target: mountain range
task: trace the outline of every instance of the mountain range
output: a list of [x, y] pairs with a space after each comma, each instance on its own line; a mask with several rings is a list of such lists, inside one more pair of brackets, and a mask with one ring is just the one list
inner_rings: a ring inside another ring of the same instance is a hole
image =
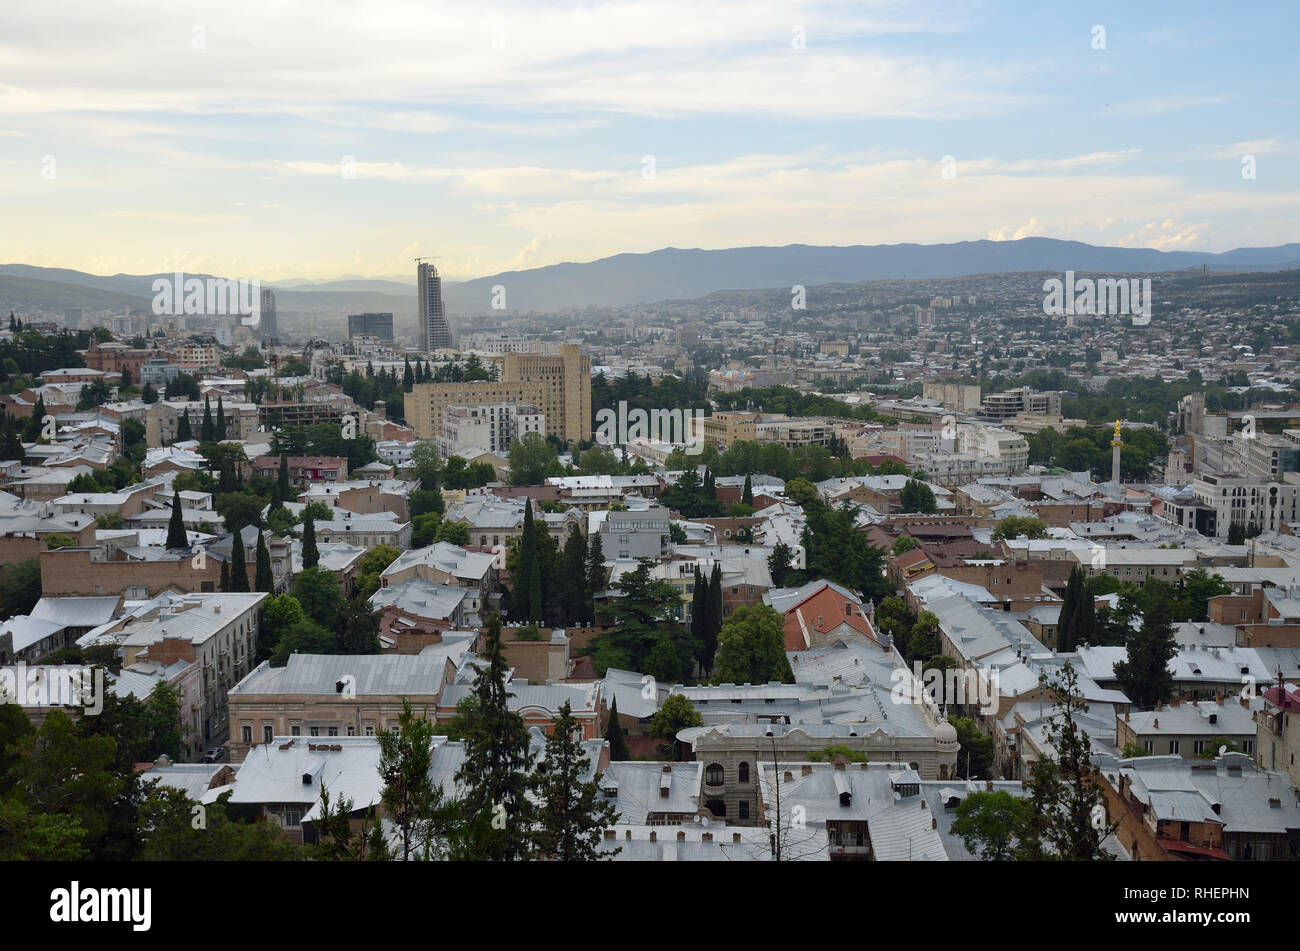
[[[504, 287], [508, 311], [553, 311], [589, 307], [622, 307], [668, 300], [690, 300], [718, 291], [899, 279], [941, 279], [980, 274], [1075, 271], [1137, 274], [1205, 267], [1217, 271], [1268, 271], [1300, 268], [1300, 243], [1261, 248], [1242, 248], [1220, 253], [1097, 246], [1048, 238], [1025, 238], [1012, 241], [982, 240], [933, 245], [820, 246], [750, 247], [716, 250], [666, 248], [654, 252], [620, 254], [585, 263], [565, 263], [443, 284], [448, 314], [490, 313], [495, 286]], [[172, 274], [98, 276], [70, 269], [0, 264], [0, 307], [90, 308], [148, 308], [154, 279]], [[277, 308], [285, 313], [392, 311], [402, 320], [415, 315], [415, 285], [388, 279], [350, 278], [320, 283], [298, 280], [263, 285], [277, 288]]]

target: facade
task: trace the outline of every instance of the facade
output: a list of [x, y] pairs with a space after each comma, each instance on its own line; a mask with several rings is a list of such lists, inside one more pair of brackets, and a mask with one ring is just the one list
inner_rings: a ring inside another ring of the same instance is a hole
[[442, 434], [436, 441], [439, 452], [444, 458], [453, 455], [464, 456], [472, 450], [485, 450], [504, 457], [513, 441], [528, 432], [545, 433], [545, 417], [537, 406], [524, 403], [449, 405], [444, 412]]
[[422, 261], [418, 264], [417, 277], [419, 308], [419, 342], [420, 350], [425, 353], [450, 347], [452, 342], [450, 331], [445, 314], [441, 286], [441, 280], [436, 266]]
[[669, 528], [669, 510], [661, 506], [653, 505], [641, 510], [609, 511], [599, 527], [602, 544], [607, 559], [663, 558], [671, 554], [671, 542]]
[[350, 342], [359, 336], [366, 335], [372, 336], [382, 341], [390, 342], [394, 340], [393, 323], [393, 313], [363, 313], [348, 316], [348, 338]]

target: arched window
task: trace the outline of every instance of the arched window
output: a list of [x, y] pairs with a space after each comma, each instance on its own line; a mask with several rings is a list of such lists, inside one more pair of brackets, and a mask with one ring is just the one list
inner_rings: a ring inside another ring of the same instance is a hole
[[746, 762], [740, 762], [738, 769], [738, 781], [743, 784], [746, 784], [750, 782], [749, 771], [749, 764]]
[[721, 764], [713, 763], [707, 766], [705, 772], [705, 781], [707, 785], [715, 786], [723, 784], [723, 768]]
[[706, 806], [715, 818], [726, 818], [726, 806], [723, 801], [714, 799], [706, 801]]

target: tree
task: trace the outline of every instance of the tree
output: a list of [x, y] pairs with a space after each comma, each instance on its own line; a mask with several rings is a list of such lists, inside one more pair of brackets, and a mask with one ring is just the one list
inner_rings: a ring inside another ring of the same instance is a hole
[[605, 736], [610, 746], [610, 761], [620, 761], [632, 759], [630, 753], [625, 734], [618, 719], [617, 700], [615, 696], [611, 703], [609, 711], [609, 720]]
[[970, 792], [957, 808], [956, 817], [951, 826], [951, 833], [961, 838], [967, 850], [982, 861], [1005, 861], [1015, 858], [1020, 845], [1019, 840], [1029, 824], [1031, 803], [1004, 790]]
[[1080, 566], [1074, 566], [1068, 578], [1064, 597], [1058, 617], [1056, 640], [1056, 650], [1061, 653], [1068, 653], [1075, 650], [1077, 641], [1075, 628], [1079, 602], [1090, 595], [1084, 590], [1084, 581]]
[[785, 652], [784, 616], [766, 604], [739, 607], [721, 626], [712, 683], [763, 684], [775, 681], [790, 683], [795, 680]]
[[[1120, 689], [1138, 710], [1152, 710], [1169, 697], [1173, 689], [1173, 677], [1167, 666], [1179, 650], [1170, 618], [1171, 610], [1168, 597], [1156, 597], [1151, 600], [1144, 614], [1141, 628], [1127, 637], [1127, 658], [1114, 664], [1114, 673]], [[1160, 585], [1153, 578], [1146, 585]]]
[[1232, 594], [1233, 588], [1218, 574], [1211, 575], [1203, 568], [1198, 567], [1185, 574], [1179, 587], [1180, 591], [1171, 619], [1175, 621], [1200, 621], [1207, 617], [1208, 601], [1212, 598]]
[[688, 697], [684, 694], [675, 693], [668, 696], [660, 708], [651, 719], [651, 737], [669, 740], [668, 747], [675, 761], [681, 761], [683, 753], [677, 734], [682, 730], [703, 725], [703, 721]]
[[379, 638], [380, 625], [378, 617], [362, 599], [346, 601], [341, 610], [338, 648], [340, 653], [349, 654], [378, 654], [381, 649]]
[[937, 510], [937, 503], [933, 490], [925, 483], [917, 479], [909, 478], [900, 492], [899, 500], [900, 510], [904, 513], [934, 514]]
[[173, 442], [187, 442], [193, 439], [191, 423], [188, 414], [188, 406], [183, 411], [177, 426], [176, 438]]
[[594, 596], [607, 588], [607, 577], [601, 537], [599, 532], [591, 532], [589, 539], [589, 547], [587, 563], [587, 587], [592, 599], [586, 606], [586, 614], [583, 621], [594, 621]]
[[142, 401], [146, 404], [153, 404], [158, 402], [159, 398], [156, 390], [151, 383], [145, 383], [141, 395]]
[[463, 546], [469, 544], [469, 532], [468, 527], [464, 522], [448, 521], [444, 520], [440, 522], [435, 533], [435, 542], [445, 542], [452, 545]]
[[281, 667], [286, 665], [290, 656], [295, 653], [308, 654], [331, 654], [337, 651], [337, 636], [330, 630], [318, 623], [310, 617], [304, 617], [292, 625], [284, 634], [269, 657], [271, 667]]
[[313, 518], [310, 510], [304, 510], [302, 545], [302, 563], [305, 570], [318, 566], [320, 556], [317, 544]]
[[701, 668], [706, 676], [711, 676], [713, 669], [723, 623], [722, 585], [720, 563], [715, 560], [710, 576], [705, 595], [704, 608], [706, 621], [699, 634], [699, 656]]
[[[601, 674], [611, 666], [637, 670], [646, 668], [649, 658], [662, 639], [680, 637], [682, 633], [676, 616], [681, 602], [677, 589], [667, 582], [650, 577], [651, 563], [648, 559], [640, 559], [635, 570], [623, 574], [616, 584], [621, 595], [601, 605], [600, 616], [609, 629], [593, 639], [593, 664]], [[679, 668], [683, 657], [679, 654]]]
[[741, 503], [747, 506], [753, 507], [754, 501], [751, 476], [747, 473], [742, 492]]
[[287, 455], [281, 452], [277, 477], [277, 496], [282, 502], [290, 500], [294, 498], [289, 478]]
[[220, 573], [218, 590], [223, 593], [228, 593], [231, 591], [230, 582], [230, 577], [229, 562], [223, 560], [220, 567]]
[[516, 583], [523, 596], [521, 605], [526, 611], [527, 619], [531, 622], [539, 622], [542, 618], [541, 569], [531, 499], [527, 499], [525, 509], [522, 533], [520, 539], [520, 564], [521, 576]]
[[1238, 545], [1244, 545], [1246, 541], [1246, 527], [1240, 523], [1234, 522], [1230, 524], [1229, 529], [1227, 544], [1235, 546]]
[[181, 498], [180, 491], [174, 491], [172, 509], [170, 516], [166, 541], [166, 548], [170, 550], [188, 548], [189, 546], [183, 519]]
[[230, 562], [230, 591], [240, 593], [249, 591], [249, 582], [246, 561], [246, 554], [241, 532], [237, 531], [232, 535], [232, 552]]
[[992, 768], [994, 764], [994, 742], [992, 736], [984, 732], [973, 719], [949, 715], [948, 721], [957, 731], [960, 750], [956, 771], [958, 777], [964, 779], [992, 779]]
[[1027, 824], [1022, 835], [1021, 857], [1031, 859], [1051, 858], [1074, 861], [1111, 861], [1115, 857], [1103, 848], [1103, 842], [1114, 832], [1114, 823], [1107, 817], [1098, 778], [1099, 771], [1092, 758], [1090, 738], [1074, 719], [1077, 714], [1088, 711], [1087, 705], [1078, 699], [1078, 676], [1072, 665], [1068, 662], [1050, 678], [1046, 674], [1040, 675], [1040, 683], [1054, 699], [1054, 712], [1046, 721], [1048, 748], [1055, 752], [1042, 754], [1031, 766], [1028, 784], [1032, 800]]
[[397, 856], [401, 861], [426, 860], [445, 854], [447, 838], [456, 836], [461, 816], [460, 803], [446, 798], [442, 787], [434, 785], [431, 778], [433, 725], [427, 717], [414, 715], [409, 697], [404, 699], [397, 730], [383, 730], [378, 735], [380, 754], [379, 772], [384, 784], [381, 795], [386, 817], [396, 826], [400, 839], [400, 850]]
[[604, 850], [600, 847], [604, 831], [619, 820], [614, 804], [601, 800], [598, 775], [588, 782], [581, 779], [590, 761], [577, 736], [581, 735], [576, 719], [572, 715], [570, 702], [566, 699], [555, 718], [551, 734], [547, 737], [544, 755], [534, 774], [534, 788], [540, 802], [536, 835], [536, 849], [539, 857], [562, 861], [595, 861], [613, 858], [621, 849]]
[[219, 395], [214, 426], [215, 438], [218, 442], [227, 439], [227, 425], [224, 410], [223, 397]]
[[891, 547], [891, 554], [896, 557], [921, 546], [916, 539], [909, 535], [904, 534], [895, 539]]
[[411, 469], [414, 476], [420, 483], [420, 489], [427, 491], [434, 491], [438, 489], [441, 466], [439, 454], [435, 444], [430, 440], [418, 440], [412, 444], [411, 455]]
[[39, 558], [32, 558], [13, 564], [8, 565], [0, 576], [0, 616], [7, 618], [17, 615], [28, 615], [42, 596], [42, 585]]
[[792, 548], [785, 543], [778, 541], [768, 559], [768, 566], [775, 586], [783, 587], [788, 576], [794, 569], [794, 557]]
[[337, 578], [332, 572], [319, 566], [306, 568], [295, 577], [292, 589], [293, 596], [302, 605], [312, 619], [329, 630], [335, 629], [343, 602], [343, 595]]
[[173, 761], [179, 761], [181, 754], [181, 707], [179, 690], [164, 681], [160, 681], [154, 687], [144, 702], [144, 717], [148, 740], [147, 760], [156, 760], [159, 755], [166, 755]]
[[501, 650], [501, 619], [494, 611], [487, 617], [483, 665], [476, 675], [472, 691], [476, 703], [465, 723], [465, 758], [455, 778], [465, 789], [464, 810], [477, 851], [482, 858], [507, 861], [530, 858], [533, 847], [533, 824], [537, 810], [528, 796], [531, 757], [529, 735], [521, 716], [509, 709], [509, 694], [505, 681], [506, 666]]
[[587, 583], [586, 558], [587, 554], [587, 543], [577, 526], [572, 526], [565, 542], [561, 556], [562, 566], [560, 581], [563, 587], [562, 607], [563, 618], [565, 625], [577, 625], [583, 622], [590, 599]]
[[293, 626], [307, 617], [299, 602], [290, 594], [269, 597], [264, 603], [262, 622], [259, 629], [259, 661], [269, 656], [271, 647], [278, 644]]
[[558, 470], [558, 453], [554, 446], [540, 433], [530, 432], [512, 440], [508, 452], [511, 485], [540, 485], [554, 470]]
[[1049, 533], [1044, 522], [1040, 519], [1034, 517], [1010, 515], [1005, 517], [998, 522], [990, 536], [992, 541], [1025, 537], [1032, 539], [1041, 539], [1049, 537]]
[[215, 430], [209, 394], [204, 396], [204, 402], [203, 413], [200, 432], [200, 443], [206, 443], [214, 441], [215, 437]]
[[76, 541], [71, 537], [65, 534], [59, 533], [53, 533], [46, 536], [45, 541], [47, 550], [56, 550], [64, 548], [76, 547]]
[[256, 561], [254, 589], [259, 592], [273, 593], [275, 584], [269, 550], [264, 536], [259, 529], [256, 550]]

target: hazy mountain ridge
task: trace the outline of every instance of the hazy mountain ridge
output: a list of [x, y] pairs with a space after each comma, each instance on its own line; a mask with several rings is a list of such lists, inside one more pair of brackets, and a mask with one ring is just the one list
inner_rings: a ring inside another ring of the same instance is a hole
[[[1081, 242], [1026, 237], [1015, 241], [977, 240], [938, 245], [817, 246], [751, 247], [716, 250], [667, 248], [647, 253], [624, 253], [586, 263], [571, 262], [444, 284], [444, 296], [449, 314], [492, 313], [493, 288], [504, 287], [507, 311], [557, 311], [574, 308], [631, 306], [659, 301], [698, 299], [719, 291], [902, 279], [938, 279], [987, 274], [1074, 270], [1079, 272], [1144, 273], [1206, 267], [1212, 270], [1281, 270], [1300, 266], [1300, 242], [1265, 248], [1242, 248], [1220, 253], [1092, 246]], [[48, 307], [148, 308], [154, 279], [172, 274], [98, 276], [70, 269], [0, 264], [0, 302], [12, 306], [48, 301]], [[416, 287], [391, 280], [351, 278], [321, 283], [291, 281], [291, 288], [264, 281], [264, 286], [276, 288], [280, 312], [336, 312], [393, 311], [401, 322], [415, 314]], [[208, 274], [186, 274], [207, 279]]]

